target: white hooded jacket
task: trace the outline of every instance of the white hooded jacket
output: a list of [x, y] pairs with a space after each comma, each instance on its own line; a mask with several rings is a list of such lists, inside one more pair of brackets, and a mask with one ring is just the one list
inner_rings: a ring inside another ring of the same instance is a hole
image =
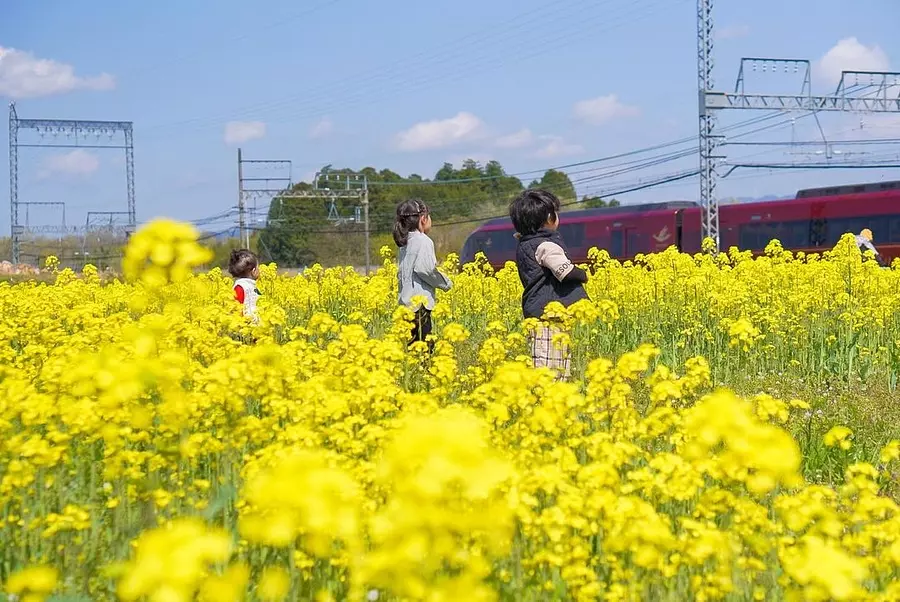
[[[240, 278], [235, 281], [234, 288], [239, 300], [243, 297], [243, 315], [257, 319], [257, 302], [260, 294], [256, 285], [256, 281], [250, 278]], [[236, 292], [239, 287], [242, 294]]]

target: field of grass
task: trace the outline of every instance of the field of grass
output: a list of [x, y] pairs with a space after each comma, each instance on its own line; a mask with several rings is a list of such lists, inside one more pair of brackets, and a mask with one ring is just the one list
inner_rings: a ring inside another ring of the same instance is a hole
[[762, 258], [738, 252], [688, 257], [673, 250], [622, 264], [597, 251], [590, 261], [589, 302], [550, 310], [562, 321], [573, 352], [573, 377], [568, 383], [528, 366], [527, 335], [536, 324], [521, 319], [520, 285], [513, 266], [496, 273], [482, 262], [460, 267], [451, 255], [443, 266], [455, 284], [435, 308], [436, 351], [406, 348], [410, 315], [396, 304], [396, 269], [388, 249], [381, 269], [368, 279], [349, 268], [311, 268], [297, 276], [263, 265], [260, 324], [243, 319], [221, 271], [193, 275], [193, 268], [210, 260], [189, 228], [161, 221], [134, 235], [123, 263], [125, 281], [101, 281], [96, 271], [54, 270], [52, 282], [0, 283], [0, 583], [9, 600], [237, 601], [302, 600], [900, 600], [900, 409], [900, 272], [863, 259], [849, 238], [824, 256], [795, 257], [773, 242]]

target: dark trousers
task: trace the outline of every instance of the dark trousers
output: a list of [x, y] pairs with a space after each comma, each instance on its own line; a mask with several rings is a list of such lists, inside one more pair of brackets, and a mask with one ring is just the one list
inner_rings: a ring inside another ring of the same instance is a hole
[[431, 311], [422, 307], [415, 314], [413, 322], [412, 337], [410, 341], [410, 345], [416, 342], [427, 342], [429, 352], [433, 352], [434, 342], [426, 339], [432, 332], [432, 326]]

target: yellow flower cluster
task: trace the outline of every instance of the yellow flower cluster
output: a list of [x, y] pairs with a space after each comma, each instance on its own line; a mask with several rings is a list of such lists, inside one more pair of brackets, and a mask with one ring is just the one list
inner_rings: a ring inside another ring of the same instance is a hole
[[55, 593], [94, 600], [152, 601], [409, 600], [900, 600], [900, 505], [890, 492], [900, 466], [900, 440], [872, 440], [863, 424], [831, 424], [814, 431], [815, 407], [799, 399], [737, 394], [774, 377], [798, 381], [823, 375], [891, 384], [900, 370], [900, 280], [896, 271], [879, 269], [846, 240], [824, 257], [795, 257], [774, 244], [757, 260], [739, 252], [691, 257], [671, 251], [620, 264], [601, 251], [591, 253], [589, 301], [548, 308], [573, 356], [573, 379], [567, 383], [529, 365], [527, 336], [537, 323], [520, 319], [521, 286], [512, 266], [495, 273], [482, 258], [462, 268], [452, 255], [443, 267], [454, 274], [455, 288], [437, 299], [433, 354], [423, 344], [407, 348], [412, 312], [397, 308], [396, 271], [389, 251], [375, 276], [315, 267], [291, 278], [263, 265], [259, 324], [244, 319], [221, 272], [191, 273], [207, 256], [188, 227], [162, 221], [134, 235], [125, 265], [129, 281], [101, 283], [95, 270], [57, 272], [55, 284], [0, 285], [0, 571], [1, 590], [18, 600], [38, 602]]
[[197, 244], [198, 232], [192, 225], [166, 220], [157, 220], [135, 234], [127, 247], [123, 262], [123, 270], [127, 280], [141, 280], [150, 287], [159, 287], [168, 282], [180, 282], [189, 278], [194, 268], [210, 260], [212, 256], [210, 251]]

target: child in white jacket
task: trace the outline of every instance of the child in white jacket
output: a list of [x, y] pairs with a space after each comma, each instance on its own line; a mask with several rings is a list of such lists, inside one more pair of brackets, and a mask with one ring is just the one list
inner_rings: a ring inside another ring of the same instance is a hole
[[236, 300], [242, 304], [244, 315], [257, 320], [257, 301], [260, 295], [256, 282], [259, 276], [259, 261], [257, 255], [246, 249], [232, 250], [229, 263], [229, 272], [236, 279], [233, 288]]

